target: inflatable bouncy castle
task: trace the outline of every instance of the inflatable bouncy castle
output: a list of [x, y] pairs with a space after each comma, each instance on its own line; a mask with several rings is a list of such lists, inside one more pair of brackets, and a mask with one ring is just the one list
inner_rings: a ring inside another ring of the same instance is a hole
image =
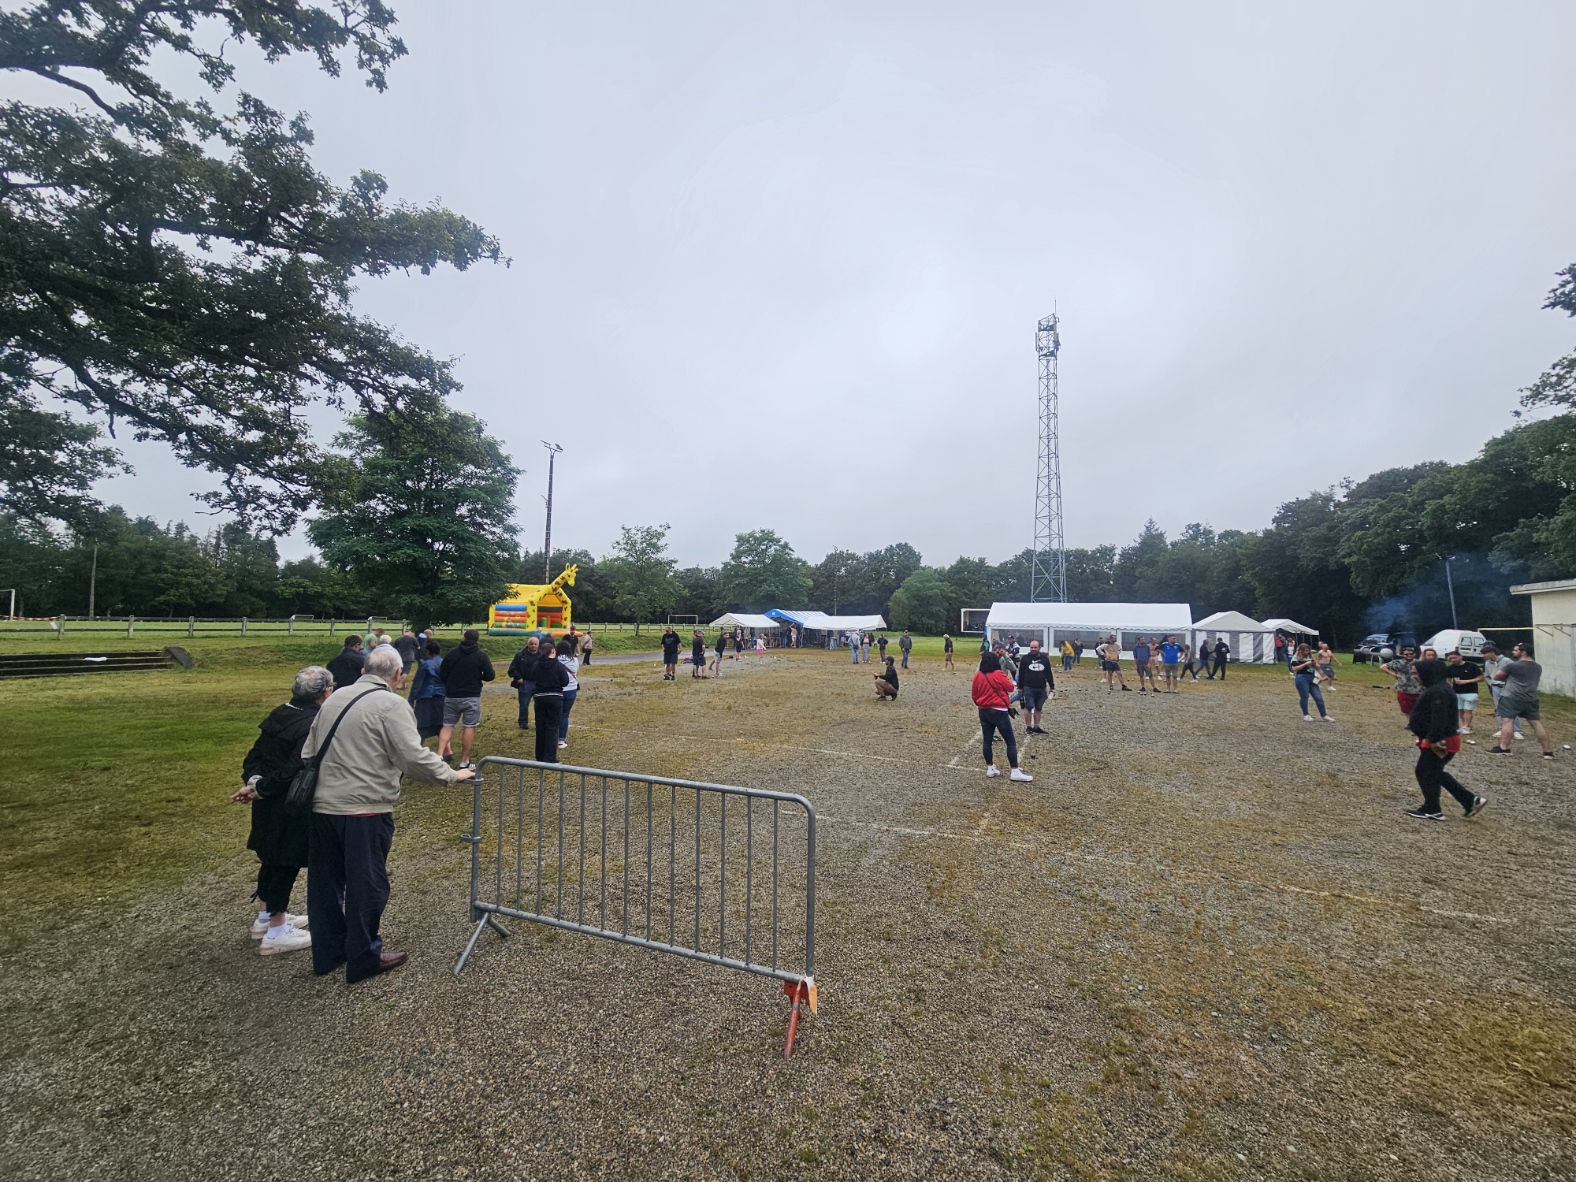
[[574, 585], [579, 568], [571, 563], [551, 583], [540, 585], [511, 585], [506, 597], [492, 606], [489, 612], [488, 634], [563, 631], [571, 627], [571, 602], [563, 587]]

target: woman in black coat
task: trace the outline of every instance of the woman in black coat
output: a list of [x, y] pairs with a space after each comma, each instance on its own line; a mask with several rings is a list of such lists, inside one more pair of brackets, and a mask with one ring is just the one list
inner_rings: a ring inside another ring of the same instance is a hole
[[1466, 817], [1475, 816], [1488, 802], [1467, 790], [1445, 769], [1460, 748], [1460, 741], [1454, 688], [1448, 679], [1446, 664], [1436, 659], [1426, 659], [1416, 662], [1415, 673], [1424, 688], [1409, 716], [1408, 729], [1416, 736], [1419, 755], [1415, 775], [1424, 797], [1423, 807], [1407, 811], [1407, 815], [1420, 820], [1442, 820], [1441, 789], [1447, 791], [1462, 807]]
[[246, 785], [229, 799], [235, 803], [252, 803], [251, 824], [247, 847], [257, 853], [260, 863], [254, 899], [261, 905], [250, 931], [253, 938], [261, 941], [260, 953], [270, 955], [311, 947], [306, 918], [288, 913], [288, 903], [299, 870], [307, 865], [311, 815], [293, 816], [284, 807], [290, 783], [303, 765], [301, 751], [318, 711], [334, 688], [333, 675], [325, 668], [313, 666], [302, 670], [294, 679], [291, 701], [276, 708], [259, 726], [260, 733], [243, 762], [242, 775]]

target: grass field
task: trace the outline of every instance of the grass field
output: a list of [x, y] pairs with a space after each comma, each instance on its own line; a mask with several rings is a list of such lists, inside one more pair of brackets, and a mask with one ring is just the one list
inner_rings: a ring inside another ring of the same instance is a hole
[[[882, 1177], [1555, 1179], [1576, 1176], [1576, 1051], [1573, 757], [1492, 759], [1468, 747], [1457, 774], [1493, 801], [1481, 819], [1423, 826], [1400, 815], [1415, 798], [1407, 740], [1382, 678], [1348, 667], [1330, 701], [1335, 726], [1302, 724], [1285, 674], [1257, 667], [1159, 699], [1103, 693], [1090, 667], [1071, 675], [1024, 754], [1033, 786], [984, 779], [966, 689], [971, 642], [950, 676], [923, 641], [896, 704], [877, 704], [845, 652], [805, 651], [731, 662], [722, 681], [661, 683], [649, 662], [592, 667], [572, 720], [575, 762], [804, 792], [822, 812], [818, 954], [821, 1012], [804, 1025], [800, 1058], [781, 1061], [782, 999], [758, 980], [571, 936], [534, 930], [484, 943], [461, 979], [449, 972], [465, 936], [467, 792], [411, 786], [399, 810], [387, 937], [414, 956], [401, 972], [355, 987], [313, 976], [300, 956], [260, 959], [244, 932], [255, 865], [244, 851], [245, 809], [225, 803], [257, 723], [322, 643], [247, 639], [200, 650], [197, 670], [0, 683], [7, 716], [0, 783], [0, 958], [0, 1171], [8, 1177], [116, 1176], [174, 1178]], [[483, 752], [525, 754], [508, 695], [487, 697]], [[1576, 735], [1576, 707], [1544, 699], [1557, 745]]]

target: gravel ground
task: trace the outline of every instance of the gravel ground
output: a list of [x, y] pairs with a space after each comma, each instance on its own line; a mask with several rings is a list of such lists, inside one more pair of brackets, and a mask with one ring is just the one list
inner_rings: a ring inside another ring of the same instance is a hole
[[[825, 653], [791, 653], [731, 662], [722, 681], [663, 683], [648, 663], [593, 666], [573, 715], [574, 762], [803, 792], [821, 812], [817, 952], [820, 1012], [803, 1023], [798, 1056], [781, 1059], [786, 1003], [769, 981], [520, 923], [509, 941], [486, 935], [462, 978], [449, 971], [465, 939], [467, 793], [412, 786], [399, 810], [385, 938], [413, 955], [405, 969], [357, 986], [312, 977], [305, 955], [262, 959], [244, 933], [253, 867], [247, 856], [122, 915], [82, 914], [6, 964], [0, 1090], [0, 1168], [8, 1178], [226, 1178], [885, 1177], [1554, 1179], [1576, 1177], [1576, 1062], [1573, 763], [1465, 752], [1458, 774], [1493, 801], [1481, 819], [1424, 825], [1401, 816], [1414, 800], [1410, 752], [1390, 695], [1349, 683], [1330, 696], [1337, 725], [1304, 725], [1285, 675], [1256, 669], [1160, 698], [1103, 692], [1089, 668], [1071, 676], [1023, 758], [1034, 785], [984, 778], [965, 674], [928, 661], [905, 676], [900, 702], [874, 702], [866, 671]], [[507, 701], [489, 696], [483, 753], [527, 754]]]

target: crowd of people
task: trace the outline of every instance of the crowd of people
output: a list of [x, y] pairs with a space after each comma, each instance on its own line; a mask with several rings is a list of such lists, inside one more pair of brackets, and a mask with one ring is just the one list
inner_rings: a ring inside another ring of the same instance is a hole
[[[379, 923], [390, 892], [386, 868], [402, 778], [447, 785], [471, 779], [484, 685], [497, 679], [492, 660], [474, 629], [446, 651], [434, 634], [405, 628], [392, 637], [382, 627], [348, 637], [327, 667], [309, 666], [295, 676], [289, 700], [269, 713], [242, 765], [243, 787], [229, 798], [252, 806], [248, 845], [259, 861], [250, 931], [264, 957], [310, 948], [316, 974], [343, 969], [351, 982], [398, 968], [407, 954], [384, 951]], [[1481, 667], [1454, 651], [1405, 648], [1382, 665], [1393, 678], [1396, 701], [1419, 752], [1414, 774], [1424, 799], [1408, 816], [1442, 821], [1441, 798], [1447, 792], [1471, 818], [1489, 802], [1465, 788], [1448, 770], [1475, 721], [1480, 686], [1488, 685], [1493, 698], [1497, 738], [1488, 753], [1507, 757], [1529, 723], [1549, 760], [1554, 747], [1538, 713], [1541, 670], [1528, 643], [1516, 644], [1508, 656], [1488, 642]], [[1025, 736], [1045, 735], [1044, 710], [1057, 694], [1053, 660], [1036, 637], [1021, 646], [1016, 637], [985, 637], [970, 689], [987, 777], [1003, 775], [995, 757], [999, 742], [1011, 782], [1034, 782], [1020, 764], [1014, 719], [1022, 717]], [[580, 668], [591, 661], [591, 636], [571, 632], [563, 637], [530, 636], [505, 673], [518, 697], [518, 727], [535, 730], [535, 759], [552, 764], [567, 745]], [[1168, 635], [1136, 638], [1129, 653], [1139, 694], [1176, 694], [1184, 678], [1224, 679], [1232, 651], [1223, 636], [1197, 644]], [[1335, 688], [1337, 659], [1328, 643], [1288, 645], [1285, 658], [1305, 721], [1331, 721], [1323, 694]], [[845, 637], [856, 663], [869, 662], [872, 646], [882, 667], [873, 677], [876, 699], [895, 703], [915, 644], [905, 629], [892, 656], [886, 634], [852, 633]], [[766, 651], [764, 638], [721, 630], [710, 645], [698, 627], [689, 639], [692, 678], [721, 677], [724, 661]], [[1128, 692], [1119, 637], [1113, 633], [1093, 647], [1106, 693]], [[661, 635], [662, 680], [675, 681], [683, 642], [671, 625]], [[1064, 674], [1080, 667], [1085, 650], [1081, 640], [1065, 639], [1058, 650]], [[296, 881], [302, 868], [309, 870], [305, 915], [289, 910]], [[943, 670], [955, 670], [955, 640], [942, 635]]]

